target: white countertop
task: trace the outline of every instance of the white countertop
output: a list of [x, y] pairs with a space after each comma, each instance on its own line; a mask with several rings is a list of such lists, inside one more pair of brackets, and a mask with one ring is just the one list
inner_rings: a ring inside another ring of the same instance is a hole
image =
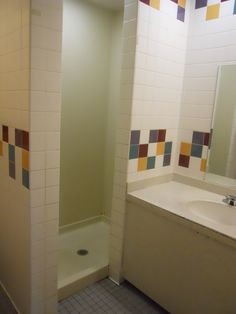
[[163, 183], [152, 186], [128, 193], [128, 199], [134, 199], [145, 202], [156, 207], [163, 209], [173, 214], [210, 229], [220, 234], [228, 237], [236, 241], [236, 226], [220, 224], [197, 216], [187, 209], [186, 203], [197, 200], [212, 201], [221, 203], [224, 197], [223, 195], [218, 194], [210, 192], [188, 185], [173, 181], [170, 182]]

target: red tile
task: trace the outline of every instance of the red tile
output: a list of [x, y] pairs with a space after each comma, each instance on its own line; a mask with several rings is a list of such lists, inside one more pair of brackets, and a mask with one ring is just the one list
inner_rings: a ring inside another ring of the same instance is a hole
[[148, 144], [141, 144], [139, 147], [139, 157], [147, 157], [148, 153]]
[[9, 138], [8, 127], [3, 125], [2, 128], [2, 137], [3, 141], [8, 142], [9, 140]]
[[207, 146], [209, 145], [210, 134], [209, 133], [205, 133], [204, 136], [204, 145]]
[[181, 155], [180, 153], [179, 158], [179, 166], [188, 168], [189, 167], [190, 157], [190, 156]]
[[22, 144], [23, 138], [22, 131], [23, 130], [15, 129], [15, 145], [22, 148]]
[[161, 129], [160, 131], [159, 129], [158, 136], [158, 142], [165, 142], [166, 136], [166, 130], [165, 129]]
[[26, 131], [22, 131], [22, 148], [24, 148], [24, 149], [29, 151], [29, 133]]

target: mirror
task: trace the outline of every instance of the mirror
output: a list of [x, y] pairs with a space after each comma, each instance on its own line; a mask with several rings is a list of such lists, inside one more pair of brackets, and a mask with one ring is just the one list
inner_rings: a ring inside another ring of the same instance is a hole
[[218, 81], [216, 95], [216, 100], [213, 118], [212, 127], [213, 131], [212, 135], [211, 148], [209, 152], [207, 168], [207, 178], [212, 177], [216, 178], [223, 177], [234, 179], [236, 179], [236, 64], [229, 65], [224, 65], [219, 67]]

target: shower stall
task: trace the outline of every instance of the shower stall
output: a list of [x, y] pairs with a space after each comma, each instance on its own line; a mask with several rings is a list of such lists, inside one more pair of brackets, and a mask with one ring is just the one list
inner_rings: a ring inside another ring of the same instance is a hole
[[61, 138], [60, 217], [58, 284], [59, 298], [63, 298], [93, 282], [108, 276], [108, 248], [109, 222], [111, 209], [115, 151], [115, 139], [116, 121], [119, 101], [123, 15], [123, 8], [122, 1], [114, 1], [114, 6], [111, 5], [112, 1], [86, 0], [64, 0], [63, 5], [62, 85]]

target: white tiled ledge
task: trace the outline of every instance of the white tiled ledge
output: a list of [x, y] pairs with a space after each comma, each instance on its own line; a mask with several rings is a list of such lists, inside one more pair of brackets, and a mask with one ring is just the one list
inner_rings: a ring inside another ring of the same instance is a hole
[[227, 226], [215, 223], [199, 217], [190, 212], [186, 207], [186, 202], [197, 200], [205, 200], [209, 201], [222, 202], [223, 195], [211, 192], [195, 187], [174, 181], [161, 183], [144, 188], [128, 193], [127, 198], [128, 202], [132, 202], [147, 209], [152, 211], [154, 213], [183, 224], [187, 227], [192, 229], [199, 233], [218, 241], [236, 248], [236, 230], [235, 226]]
[[227, 177], [225, 180], [215, 179], [215, 176], [207, 174], [207, 178], [204, 180], [188, 176], [184, 176], [176, 173], [172, 173], [164, 175], [159, 176], [155, 176], [145, 179], [141, 180], [131, 181], [127, 183], [127, 192], [131, 192], [158, 184], [173, 181], [179, 182], [184, 184], [203, 189], [207, 191], [219, 194], [225, 195], [229, 194], [233, 195], [236, 194], [236, 184], [233, 186], [233, 180], [227, 180]]

